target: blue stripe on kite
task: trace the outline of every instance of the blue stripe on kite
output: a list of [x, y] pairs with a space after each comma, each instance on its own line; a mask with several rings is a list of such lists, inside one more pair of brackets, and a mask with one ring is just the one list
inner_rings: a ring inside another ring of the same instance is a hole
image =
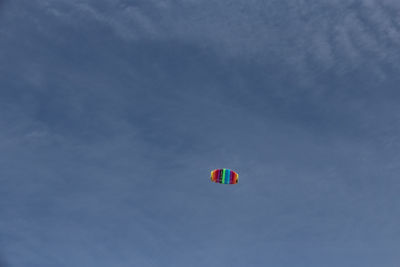
[[225, 178], [225, 182], [226, 184], [230, 184], [230, 170], [228, 169], [227, 168]]

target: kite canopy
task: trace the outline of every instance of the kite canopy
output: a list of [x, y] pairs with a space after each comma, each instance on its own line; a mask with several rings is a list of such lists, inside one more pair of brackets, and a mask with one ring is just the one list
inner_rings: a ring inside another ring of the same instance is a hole
[[238, 183], [238, 176], [239, 176], [236, 172], [229, 169], [216, 169], [211, 172], [211, 181], [216, 182], [214, 183], [229, 184], [234, 184]]

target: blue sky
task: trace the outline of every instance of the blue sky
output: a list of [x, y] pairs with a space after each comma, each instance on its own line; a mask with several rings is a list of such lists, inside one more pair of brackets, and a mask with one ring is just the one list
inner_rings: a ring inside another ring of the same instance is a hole
[[[393, 0], [270, 0], [201, 1], [183, 0], [51, 0], [8, 0], [0, 6], [0, 267], [107, 266], [189, 266], [358, 267], [397, 267], [400, 263], [400, 181], [400, 93], [398, 86], [400, 79], [400, 4]], [[239, 185], [227, 186], [210, 183], [210, 171], [216, 168], [231, 168], [239, 173]]]

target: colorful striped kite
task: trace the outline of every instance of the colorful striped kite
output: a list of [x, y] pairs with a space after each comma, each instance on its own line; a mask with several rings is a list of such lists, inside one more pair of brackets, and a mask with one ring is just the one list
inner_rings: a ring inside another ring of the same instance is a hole
[[211, 181], [218, 183], [225, 184], [234, 184], [238, 183], [238, 179], [239, 175], [236, 172], [229, 169], [216, 169], [211, 172]]

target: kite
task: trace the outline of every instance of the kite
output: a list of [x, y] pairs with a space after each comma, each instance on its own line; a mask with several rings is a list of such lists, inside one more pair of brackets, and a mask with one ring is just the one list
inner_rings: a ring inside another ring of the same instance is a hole
[[216, 169], [211, 172], [211, 181], [212, 181], [216, 183], [227, 184], [237, 184], [239, 175], [236, 172], [229, 169]]

